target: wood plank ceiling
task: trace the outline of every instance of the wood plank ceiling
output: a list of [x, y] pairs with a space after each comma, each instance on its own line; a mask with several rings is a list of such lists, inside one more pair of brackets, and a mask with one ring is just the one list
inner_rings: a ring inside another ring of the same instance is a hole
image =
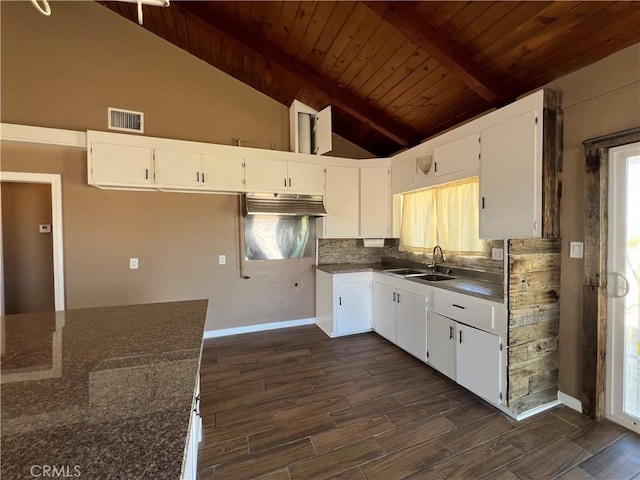
[[[640, 2], [558, 1], [550, 2], [456, 1], [403, 2], [291, 1], [174, 1], [169, 8], [145, 7], [143, 27], [288, 107], [295, 98], [317, 109], [332, 104], [334, 129], [338, 134], [379, 156], [393, 153], [512, 100], [557, 78], [640, 41]], [[117, 2], [99, 2], [130, 20], [137, 23], [136, 4]]]

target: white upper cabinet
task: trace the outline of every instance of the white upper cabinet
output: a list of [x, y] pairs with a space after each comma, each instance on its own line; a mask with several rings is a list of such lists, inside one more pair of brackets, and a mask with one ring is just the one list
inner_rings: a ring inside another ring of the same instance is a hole
[[244, 187], [243, 182], [244, 178], [243, 159], [230, 157], [219, 157], [211, 155], [202, 155], [198, 153], [173, 151], [156, 149], [154, 153], [155, 165], [155, 181], [159, 188], [217, 191], [242, 191]]
[[319, 238], [353, 238], [358, 237], [359, 231], [359, 169], [354, 167], [348, 167], [326, 166], [326, 183], [325, 206], [328, 215], [317, 220], [317, 227], [316, 231]]
[[433, 169], [435, 176], [442, 176], [467, 170], [477, 169], [479, 165], [479, 155], [480, 151], [479, 144], [479, 134], [474, 134], [434, 148]]
[[202, 155], [202, 178], [205, 189], [210, 190], [236, 192], [244, 190], [244, 162], [243, 158], [208, 155]]
[[290, 107], [290, 151], [297, 153], [303, 153], [319, 155], [332, 151], [332, 130], [331, 107], [329, 106], [319, 112], [295, 99]]
[[324, 185], [325, 181], [324, 174], [324, 166], [319, 164], [295, 162], [288, 162], [288, 174], [287, 178], [288, 190], [293, 193], [318, 194], [324, 193]]
[[245, 173], [246, 187], [247, 191], [256, 192], [283, 192], [287, 191], [287, 161], [256, 159], [247, 158], [245, 161]]
[[389, 173], [389, 169], [385, 167], [360, 168], [360, 236], [364, 238], [388, 238], [390, 235], [390, 217], [391, 203]]
[[391, 169], [391, 179], [392, 191], [395, 192], [401, 190], [409, 190], [416, 185], [416, 159], [414, 156], [393, 165]]
[[256, 159], [247, 158], [246, 162], [246, 190], [253, 192], [287, 192], [309, 194], [322, 194], [324, 190], [324, 167], [318, 164], [272, 160]]
[[88, 155], [88, 168], [89, 184], [103, 186], [112, 186], [138, 188], [144, 188], [153, 187], [154, 183], [153, 162], [153, 154], [151, 148], [140, 146], [131, 146], [95, 143], [91, 143]]
[[155, 150], [154, 154], [155, 164], [155, 180], [157, 185], [163, 187], [173, 187], [177, 188], [184, 187], [200, 187], [202, 184], [202, 159], [200, 154], [195, 153], [161, 150]]
[[537, 111], [530, 111], [481, 131], [480, 186], [480, 215], [479, 222], [480, 238], [485, 239], [541, 237], [542, 185], [542, 136], [536, 120], [538, 115]]

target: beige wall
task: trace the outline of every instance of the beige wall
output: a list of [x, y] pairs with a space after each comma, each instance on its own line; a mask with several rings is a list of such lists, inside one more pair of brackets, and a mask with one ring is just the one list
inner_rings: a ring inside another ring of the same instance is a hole
[[582, 287], [584, 282], [584, 264], [582, 259], [569, 258], [569, 241], [584, 241], [584, 149], [581, 143], [588, 139], [640, 126], [640, 44], [636, 44], [598, 62], [551, 83], [549, 87], [563, 92], [564, 128], [564, 155], [562, 208], [563, 222], [562, 235], [563, 239], [561, 289], [560, 358], [560, 391], [577, 398], [581, 398]]
[[1, 186], [2, 208], [2, 219], [3, 265], [5, 296], [5, 313], [9, 314], [51, 311], [55, 309], [53, 275], [53, 241], [51, 233], [39, 233], [39, 224], [52, 224], [51, 186], [46, 184], [2, 182]]

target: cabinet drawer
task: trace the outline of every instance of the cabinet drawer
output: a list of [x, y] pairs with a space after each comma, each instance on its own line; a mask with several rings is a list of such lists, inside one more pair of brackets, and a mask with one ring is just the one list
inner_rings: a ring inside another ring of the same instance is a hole
[[496, 332], [496, 325], [493, 306], [483, 302], [475, 300], [471, 297], [443, 292], [438, 290], [433, 292], [433, 300], [431, 306], [432, 310], [454, 320], [473, 326], [486, 331], [492, 332]]

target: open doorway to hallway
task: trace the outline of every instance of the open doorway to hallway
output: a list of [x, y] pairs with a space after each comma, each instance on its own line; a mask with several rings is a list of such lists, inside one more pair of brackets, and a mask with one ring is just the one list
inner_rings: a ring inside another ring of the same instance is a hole
[[0, 305], [0, 314], [9, 314], [64, 310], [64, 287], [62, 233], [62, 199], [60, 175], [13, 172], [0, 172], [0, 207], [2, 231], [0, 237], [1, 242], [0, 257], [0, 290], [2, 294]]

